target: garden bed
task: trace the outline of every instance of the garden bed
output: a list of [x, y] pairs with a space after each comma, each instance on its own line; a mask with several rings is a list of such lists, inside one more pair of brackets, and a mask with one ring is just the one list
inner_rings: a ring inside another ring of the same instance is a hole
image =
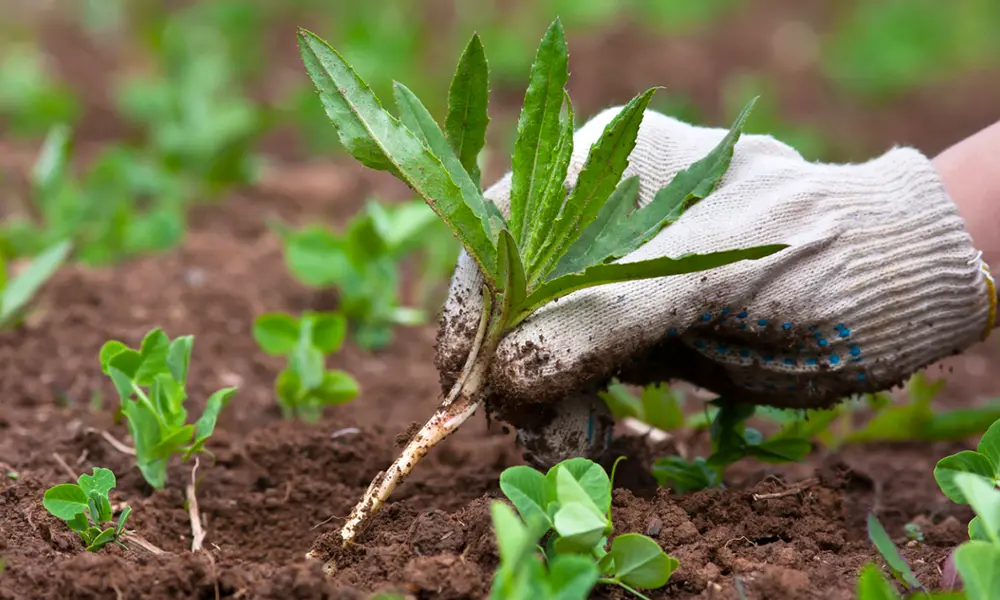
[[[285, 165], [270, 172], [261, 186], [232, 193], [223, 203], [198, 209], [183, 246], [170, 254], [140, 259], [105, 271], [66, 267], [48, 284], [24, 329], [0, 334], [0, 559], [0, 599], [179, 598], [367, 598], [373, 591], [394, 590], [416, 598], [486, 598], [498, 560], [488, 508], [503, 469], [522, 462], [512, 434], [480, 413], [423, 461], [353, 547], [334, 551], [338, 568], [331, 578], [304, 556], [318, 536], [335, 531], [375, 475], [389, 465], [413, 424], [425, 420], [442, 395], [433, 361], [435, 327], [401, 329], [391, 347], [371, 355], [348, 344], [328, 365], [352, 373], [363, 389], [357, 401], [330, 410], [315, 426], [283, 420], [273, 398], [273, 383], [282, 363], [261, 353], [251, 335], [253, 319], [264, 312], [335, 308], [335, 297], [307, 291], [289, 276], [278, 241], [264, 224], [273, 215], [297, 222], [342, 223], [371, 192], [402, 198], [392, 179], [334, 163], [316, 166]], [[681, 564], [665, 588], [648, 593], [651, 598], [678, 599], [751, 599], [853, 598], [857, 569], [879, 556], [866, 535], [865, 518], [869, 510], [878, 515], [923, 583], [936, 584], [944, 556], [965, 538], [971, 511], [944, 498], [931, 474], [937, 460], [966, 446], [959, 444], [872, 444], [813, 454], [803, 463], [777, 467], [744, 460], [727, 471], [727, 488], [677, 496], [657, 487], [649, 474], [650, 459], [685, 448], [704, 449], [703, 433], [654, 446], [638, 436], [619, 441], [607, 461], [625, 453], [612, 508], [617, 531], [647, 533]], [[210, 392], [231, 384], [240, 388], [207, 446], [214, 456], [200, 458], [198, 497], [207, 535], [204, 552], [190, 553], [191, 529], [182, 486], [192, 477], [191, 463], [171, 466], [167, 490], [154, 492], [143, 480], [131, 457], [115, 449], [103, 433], [124, 440], [127, 428], [111, 419], [117, 399], [97, 360], [101, 344], [113, 338], [134, 346], [155, 326], [172, 336], [195, 335], [189, 389], [195, 415]], [[573, 92], [587, 112], [625, 99], [645, 84], [665, 84], [692, 96], [703, 107], [719, 102], [711, 82], [768, 51], [767, 41], [748, 34], [740, 47], [731, 32], [748, 31], [784, 3], [770, 2], [758, 13], [727, 20], [695, 41], [662, 43], [624, 29], [573, 42]], [[880, 150], [892, 141], [917, 143], [930, 153], [980, 126], [1000, 92], [977, 79], [956, 83], [957, 89], [978, 90], [976, 106], [939, 106], [935, 87], [906, 97], [888, 107], [847, 114], [816, 78], [770, 66], [788, 86], [783, 95], [790, 116], [854, 138], [859, 148]], [[134, 509], [128, 526], [164, 552], [158, 556], [126, 540], [129, 551], [110, 545], [99, 553], [84, 553], [77, 536], [41, 507], [42, 492], [96, 465], [112, 469], [119, 478], [111, 503], [127, 502]], [[930, 371], [935, 376], [959, 369], [935, 407], [971, 406], [1000, 390], [987, 365], [998, 357], [995, 340]], [[636, 49], [608, 40], [644, 40], [663, 60], [611, 60], [601, 48], [615, 48], [632, 57]], [[920, 524], [924, 541], [907, 543], [901, 531], [910, 521]], [[682, 51], [699, 43], [698, 61], [712, 68], [694, 71]], [[91, 126], [81, 134], [85, 143], [99, 143], [108, 130]], [[598, 586], [594, 598], [624, 598], [623, 591]], [[519, 102], [518, 93], [497, 92], [508, 111]], [[801, 18], [821, 22], [824, 16], [804, 3]], [[0, 157], [19, 156], [5, 146]]]
[[[393, 459], [400, 434], [431, 411], [441, 391], [430, 360], [435, 332], [431, 327], [403, 330], [390, 349], [371, 356], [349, 346], [333, 362], [358, 377], [364, 392], [356, 402], [331, 410], [317, 426], [281, 421], [270, 391], [280, 365], [260, 354], [249, 332], [253, 317], [265, 310], [320, 308], [332, 301], [306, 293], [286, 275], [278, 244], [250, 214], [265, 215], [267, 206], [280, 206], [290, 214], [305, 209], [277, 196], [245, 195], [201, 215], [183, 248], [172, 255], [144, 259], [109, 271], [63, 270], [49, 286], [27, 328], [0, 337], [0, 377], [4, 409], [0, 422], [0, 468], [18, 475], [0, 480], [0, 554], [8, 561], [0, 585], [3, 598], [180, 598], [359, 597], [387, 586], [425, 598], [483, 598], [497, 561], [487, 503], [499, 495], [498, 476], [504, 468], [521, 462], [512, 436], [480, 415], [428, 456], [353, 548], [337, 556], [339, 569], [331, 580], [302, 557], [319, 534], [335, 530], [375, 474]], [[681, 565], [665, 588], [651, 594], [658, 598], [737, 598], [733, 580], [739, 579], [754, 598], [851, 597], [857, 568], [877, 556], [865, 534], [864, 515], [873, 509], [892, 532], [917, 518], [927, 538], [922, 546], [903, 549], [923, 581], [935, 581], [941, 559], [962, 539], [969, 512], [941, 496], [931, 475], [934, 462], [959, 446], [906, 444], [853, 447], [835, 455], [813, 455], [807, 463], [778, 468], [746, 461], [730, 470], [729, 488], [678, 496], [657, 489], [646, 472], [649, 457], [675, 450], [669, 445], [654, 450], [638, 438], [616, 449], [630, 455], [613, 498], [617, 530], [650, 533]], [[118, 338], [134, 346], [153, 325], [173, 335], [195, 334], [189, 393], [199, 401], [224, 384], [240, 387], [209, 445], [216, 462], [202, 461], [198, 494], [207, 532], [206, 553], [190, 554], [191, 532], [182, 492], [191, 466], [173, 465], [167, 490], [152, 493], [128, 457], [113, 448], [99, 432], [123, 438], [126, 428], [112, 423], [108, 404], [117, 402], [96, 361], [102, 342]], [[120, 479], [111, 501], [127, 501], [134, 509], [130, 527], [167, 553], [158, 557], [132, 544], [128, 553], [112, 546], [98, 554], [83, 552], [77, 537], [40, 506], [42, 491], [96, 465], [112, 468]], [[682, 440], [696, 448], [703, 440]]]

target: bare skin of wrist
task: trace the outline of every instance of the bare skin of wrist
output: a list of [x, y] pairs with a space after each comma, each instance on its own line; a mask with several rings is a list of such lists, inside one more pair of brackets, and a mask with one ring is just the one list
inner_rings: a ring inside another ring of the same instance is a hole
[[983, 258], [996, 276], [1000, 275], [1000, 121], [946, 149], [932, 161], [942, 180], [949, 195], [956, 204], [977, 249], [983, 251]]

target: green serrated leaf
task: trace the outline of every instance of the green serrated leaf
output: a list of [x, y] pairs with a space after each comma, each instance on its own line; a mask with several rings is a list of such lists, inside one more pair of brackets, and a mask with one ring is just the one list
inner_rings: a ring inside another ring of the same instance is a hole
[[517, 126], [517, 136], [512, 157], [512, 173], [510, 197], [510, 232], [520, 246], [527, 246], [536, 213], [541, 205], [550, 170], [556, 158], [555, 148], [559, 142], [560, 120], [566, 83], [568, 79], [568, 52], [561, 22], [557, 17], [550, 25], [539, 44], [529, 76], [529, 81]]
[[[554, 150], [554, 161], [547, 172], [540, 203], [530, 209], [530, 220], [542, 223], [551, 223], [555, 221], [565, 202], [567, 194], [566, 179], [574, 148], [575, 120], [573, 106], [568, 93], [565, 93], [564, 103], [567, 109], [566, 116], [561, 119], [559, 138]], [[549, 228], [533, 227], [528, 238], [527, 246], [521, 250], [529, 275], [529, 281], [535, 281], [537, 277], [531, 278], [538, 271], [540, 254], [548, 238]]]
[[633, 587], [641, 589], [654, 589], [663, 587], [679, 564], [677, 560], [667, 555], [655, 541], [643, 535], [634, 533], [627, 533], [617, 536], [612, 542], [610, 553], [613, 558], [615, 579]]
[[890, 568], [900, 579], [913, 588], [923, 588], [908, 564], [899, 553], [898, 549], [874, 514], [869, 513], [867, 519], [868, 536], [885, 560]]
[[489, 215], [486, 209], [479, 185], [473, 180], [452, 148], [436, 122], [420, 100], [403, 84], [394, 82], [394, 96], [400, 112], [402, 123], [425, 144], [442, 163], [453, 181], [459, 186], [462, 196], [475, 214], [479, 215], [486, 230], [490, 231]]
[[543, 227], [549, 232], [537, 262], [537, 269], [532, 270], [533, 282], [545, 281], [561, 259], [580, 236], [597, 218], [598, 214], [618, 185], [629, 162], [629, 157], [635, 146], [638, 133], [645, 111], [656, 88], [652, 88], [632, 99], [608, 124], [597, 141], [591, 148], [584, 166], [579, 175], [554, 224], [533, 220], [534, 227]]
[[64, 262], [72, 246], [71, 242], [67, 240], [56, 244], [34, 257], [28, 267], [16, 277], [8, 282], [0, 294], [0, 329], [5, 328], [16, 318], [39, 290], [55, 273]]
[[666, 257], [629, 263], [614, 263], [591, 266], [582, 272], [563, 276], [549, 281], [533, 290], [518, 309], [509, 327], [513, 327], [545, 304], [578, 290], [610, 283], [676, 275], [702, 271], [744, 260], [755, 260], [766, 257], [786, 248], [786, 245], [777, 244], [745, 249], [728, 250], [704, 254], [690, 254], [675, 258]]
[[475, 34], [463, 51], [449, 89], [448, 100], [448, 112], [445, 122], [445, 129], [448, 142], [475, 185], [480, 188], [480, 170], [478, 164], [478, 157], [486, 142], [486, 132], [490, 119], [488, 115], [489, 87], [489, 68], [484, 48], [479, 35]]
[[512, 235], [507, 229], [502, 229], [498, 239], [497, 256], [498, 262], [497, 271], [499, 275], [498, 281], [502, 285], [501, 290], [503, 294], [503, 305], [500, 314], [511, 314], [511, 309], [520, 305], [525, 299], [527, 290], [524, 269], [518, 249]]
[[949, 499], [958, 504], [963, 504], [967, 503], [959, 487], [955, 482], [956, 475], [960, 473], [971, 473], [992, 481], [995, 477], [996, 468], [989, 458], [978, 452], [965, 450], [939, 460], [933, 471], [934, 477], [942, 491]]
[[[567, 251], [551, 275], [552, 278], [579, 271], [585, 267], [625, 256], [650, 240], [665, 227], [674, 222], [689, 208], [712, 193], [730, 165], [735, 146], [741, 135], [747, 119], [755, 103], [755, 98], [743, 110], [734, 122], [729, 132], [709, 154], [675, 175], [669, 184], [660, 190], [649, 204], [633, 212], [625, 218], [616, 218], [601, 226], [599, 219], [584, 231], [577, 243]], [[583, 245], [580, 241], [588, 238], [589, 242]], [[591, 230], [599, 226], [599, 231]]]
[[392, 172], [413, 189], [441, 216], [477, 263], [491, 288], [496, 286], [495, 259], [496, 250], [481, 222], [485, 207], [479, 213], [468, 201], [441, 161], [410, 131], [385, 110], [367, 85], [335, 50], [311, 32], [299, 30], [300, 47], [305, 66], [318, 90], [327, 113], [333, 123], [344, 146], [354, 157], [369, 167]]
[[608, 239], [618, 239], [623, 237], [619, 230], [637, 223], [628, 217], [638, 204], [639, 176], [635, 175], [622, 180], [602, 207], [594, 221], [588, 226], [560, 260], [551, 274], [553, 278], [584, 269], [588, 266], [602, 262], [611, 254], [602, 248], [622, 246], [619, 242], [608, 243]]

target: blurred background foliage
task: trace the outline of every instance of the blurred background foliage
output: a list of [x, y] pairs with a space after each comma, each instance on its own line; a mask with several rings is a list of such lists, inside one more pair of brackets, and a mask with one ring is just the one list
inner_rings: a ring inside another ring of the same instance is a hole
[[182, 235], [184, 210], [192, 203], [216, 200], [224, 190], [256, 181], [266, 161], [340, 161], [337, 139], [299, 63], [294, 33], [298, 25], [315, 31], [340, 50], [383, 98], [390, 93], [393, 78], [405, 82], [439, 116], [443, 114], [447, 85], [459, 52], [474, 30], [482, 35], [490, 61], [494, 94], [488, 175], [495, 177], [505, 170], [531, 56], [544, 27], [558, 14], [568, 29], [571, 57], [571, 89], [581, 120], [652, 85], [663, 85], [654, 108], [696, 123], [725, 126], [751, 94], [762, 96], [748, 129], [774, 134], [814, 160], [862, 159], [895, 143], [912, 143], [931, 153], [994, 119], [999, 103], [1000, 0], [786, 0], [187, 0], [0, 0], [5, 18], [0, 21], [0, 175], [12, 176], [11, 153], [35, 153], [52, 128], [67, 125], [74, 166], [42, 192], [30, 189], [14, 202], [3, 201], [0, 253], [28, 256], [68, 232], [92, 245], [81, 254], [98, 264], [175, 245]]

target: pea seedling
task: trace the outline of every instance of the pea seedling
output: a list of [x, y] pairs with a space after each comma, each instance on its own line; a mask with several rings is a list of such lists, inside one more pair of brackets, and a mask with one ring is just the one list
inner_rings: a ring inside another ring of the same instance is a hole
[[146, 334], [138, 350], [131, 349], [119, 341], [107, 341], [100, 350], [101, 369], [112, 381], [120, 399], [119, 412], [126, 418], [129, 431], [134, 443], [138, 467], [146, 481], [155, 489], [163, 489], [166, 483], [168, 462], [173, 455], [180, 454], [185, 461], [196, 453], [205, 452], [204, 445], [213, 433], [218, 416], [236, 392], [235, 386], [218, 390], [208, 398], [203, 413], [194, 424], [187, 424], [187, 412], [184, 406], [187, 394], [185, 389], [193, 341], [193, 336], [182, 336], [172, 340], [158, 327]]
[[108, 495], [116, 484], [114, 473], [106, 468], [95, 467], [91, 475], [81, 474], [77, 484], [62, 484], [51, 487], [44, 494], [42, 503], [45, 509], [54, 516], [66, 522], [69, 528], [79, 534], [84, 541], [87, 551], [96, 552], [109, 543], [113, 542], [123, 546], [119, 540], [130, 531], [125, 530], [125, 524], [132, 510], [129, 505], [123, 508], [116, 524], [110, 525], [113, 515]]
[[[429, 238], [442, 239], [444, 226], [423, 201], [405, 203], [389, 208], [371, 200], [364, 211], [355, 216], [339, 234], [321, 226], [314, 225], [291, 231], [275, 228], [283, 239], [286, 264], [295, 278], [309, 286], [317, 288], [333, 287], [337, 290], [338, 310], [350, 320], [353, 340], [361, 347], [370, 350], [381, 349], [392, 342], [394, 326], [423, 324], [427, 318], [423, 310], [401, 306], [399, 298], [400, 262], [415, 250], [424, 250], [450, 256], [449, 247]], [[453, 247], [455, 241], [446, 236], [443, 240]]]
[[566, 91], [568, 56], [562, 25], [557, 19], [545, 33], [532, 66], [512, 159], [513, 173], [508, 214], [483, 195], [477, 159], [484, 145], [488, 122], [489, 72], [485, 52], [477, 34], [465, 48], [449, 91], [449, 107], [443, 132], [423, 104], [404, 84], [395, 84], [394, 93], [401, 120], [387, 112], [373, 92], [338, 52], [308, 30], [298, 32], [303, 61], [345, 149], [365, 166], [392, 173], [422, 197], [455, 234], [484, 277], [482, 316], [468, 358], [455, 384], [431, 419], [415, 434], [394, 463], [373, 482], [340, 531], [347, 543], [425, 454], [472, 415], [481, 402], [490, 365], [502, 337], [543, 306], [575, 291], [603, 284], [701, 271], [742, 260], [766, 257], [787, 247], [775, 245], [630, 262], [613, 262], [640, 247], [711, 191], [728, 166], [752, 101], [739, 117], [730, 132], [710, 154], [676, 176], [647, 206], [637, 209], [638, 178], [621, 180], [637, 138], [639, 126], [655, 88], [633, 98], [607, 126], [592, 148], [571, 192], [565, 186], [573, 148], [574, 116]]
[[[582, 457], [561, 462], [545, 474], [524, 465], [508, 468], [501, 474], [500, 487], [520, 513], [524, 525], [502, 508], [494, 506], [493, 513], [501, 552], [501, 566], [494, 579], [493, 594], [495, 598], [556, 598], [567, 592], [560, 586], [569, 585], [574, 590], [572, 597], [584, 598], [595, 583], [618, 585], [641, 597], [635, 588], [652, 589], [663, 587], [679, 563], [664, 553], [657, 543], [644, 535], [628, 533], [615, 536], [608, 550], [607, 542], [614, 529], [611, 519], [612, 480], [600, 465]], [[535, 542], [546, 535], [544, 555], [549, 565], [548, 578], [533, 556]]]
[[315, 422], [321, 415], [323, 407], [341, 404], [351, 401], [358, 395], [358, 384], [349, 374], [340, 370], [325, 369], [326, 356], [337, 351], [343, 343], [347, 326], [345, 317], [338, 313], [324, 313], [306, 312], [300, 319], [281, 313], [270, 313], [262, 315], [254, 321], [253, 335], [259, 346], [269, 355], [287, 357], [288, 365], [277, 377], [275, 390], [284, 418], [299, 418], [308, 422]]
[[766, 440], [758, 430], [746, 426], [746, 422], [757, 410], [754, 406], [729, 403], [720, 398], [711, 402], [718, 410], [711, 422], [710, 430], [712, 453], [708, 458], [697, 457], [690, 461], [677, 456], [670, 456], [658, 459], [654, 462], [652, 470], [660, 485], [669, 486], [676, 492], [681, 493], [719, 486], [722, 484], [724, 470], [730, 465], [749, 457], [769, 463], [799, 462], [812, 448], [812, 442], [796, 428], [785, 428]]

